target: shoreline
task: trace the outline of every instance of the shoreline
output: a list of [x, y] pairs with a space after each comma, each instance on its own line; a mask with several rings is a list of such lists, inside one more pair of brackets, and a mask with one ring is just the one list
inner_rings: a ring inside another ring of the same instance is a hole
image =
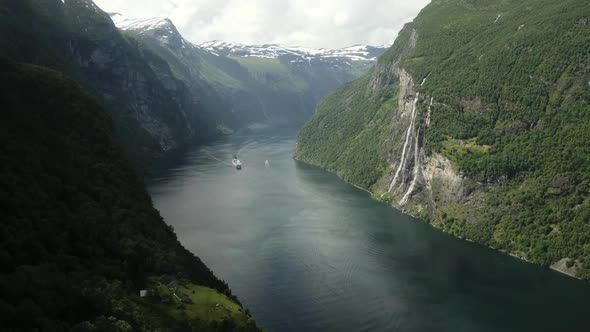
[[563, 271], [552, 266], [547, 266], [535, 263], [517, 255], [517, 254], [500, 249], [485, 245], [476, 241], [466, 238], [459, 237], [451, 234], [429, 222], [426, 222], [419, 218], [386, 202], [378, 199], [370, 191], [348, 181], [344, 179], [334, 172], [317, 165], [298, 159], [293, 155], [294, 160], [320, 169], [336, 176], [344, 182], [352, 186], [369, 194], [371, 198], [378, 202], [388, 206], [400, 212], [405, 215], [424, 222], [433, 228], [449, 235], [455, 238], [469, 242], [492, 250], [499, 253], [511, 256], [519, 260], [536, 266], [543, 267], [569, 277], [584, 282], [588, 282], [567, 271]]

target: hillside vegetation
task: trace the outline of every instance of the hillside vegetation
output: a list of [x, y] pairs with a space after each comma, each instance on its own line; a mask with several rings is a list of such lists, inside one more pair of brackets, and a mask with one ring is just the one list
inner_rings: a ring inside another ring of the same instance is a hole
[[[457, 236], [467, 238], [543, 265], [565, 262], [561, 270], [590, 280], [590, 55], [590, 24], [590, 3], [581, 0], [551, 1], [547, 0], [503, 1], [473, 0], [434, 0], [410, 23], [405, 26], [391, 49], [381, 57], [376, 68], [363, 78], [340, 88], [321, 102], [314, 117], [300, 133], [296, 158], [333, 171], [349, 181], [372, 191], [374, 195]], [[415, 122], [409, 116], [416, 101]]]
[[[140, 180], [114, 141], [113, 123], [96, 99], [82, 90], [79, 85], [62, 74], [35, 66], [15, 64], [3, 61], [0, 65], [0, 111], [3, 119], [0, 123], [0, 246], [0, 324], [4, 330], [80, 331], [160, 331], [164, 330], [243, 331], [258, 331], [256, 325], [241, 308], [225, 283], [216, 278], [201, 260], [182, 247], [172, 229], [164, 223]], [[163, 274], [177, 277], [182, 287], [197, 289], [201, 297], [190, 294], [191, 304], [185, 306], [166, 301], [166, 297], [153, 294], [145, 298], [139, 298], [139, 290], [155, 288], [153, 279]], [[231, 315], [209, 314], [216, 306], [210, 301], [217, 301], [231, 309]]]
[[108, 16], [90, 0], [23, 0], [0, 2], [0, 32], [3, 37], [0, 41], [0, 55], [13, 61], [44, 66], [66, 73], [96, 97], [99, 102], [113, 117], [117, 141], [123, 146], [133, 162], [141, 168], [148, 168], [150, 163], [167, 152], [188, 143], [197, 143], [209, 140], [221, 134], [216, 129], [220, 124], [234, 125], [229, 110], [206, 85], [189, 87], [172, 72], [170, 64], [141, 41], [121, 34]]

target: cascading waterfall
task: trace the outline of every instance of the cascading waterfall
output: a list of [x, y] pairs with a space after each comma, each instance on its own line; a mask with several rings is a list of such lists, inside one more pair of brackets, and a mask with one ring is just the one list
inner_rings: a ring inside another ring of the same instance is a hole
[[389, 187], [388, 192], [392, 192], [391, 191], [397, 183], [400, 173], [402, 173], [407, 159], [407, 148], [411, 141], [413, 137], [414, 126], [416, 115], [417, 103], [419, 98], [419, 94], [417, 92], [413, 103], [413, 107], [412, 111], [410, 124], [407, 131], [405, 140], [402, 152], [400, 163], [393, 179]]
[[407, 147], [410, 139], [412, 126], [411, 128], [410, 126], [407, 130], [406, 136], [401, 158], [400, 163], [393, 179], [389, 187], [388, 192], [392, 192], [391, 191], [397, 182], [397, 180], [403, 167], [404, 162], [406, 154]]
[[[411, 116], [411, 120], [408, 128], [406, 132], [400, 163], [390, 184], [387, 192], [392, 192], [398, 183], [401, 175], [403, 177], [412, 147], [412, 143], [414, 143], [414, 162], [412, 176], [412, 181], [408, 189], [399, 203], [403, 205], [407, 202], [410, 196], [414, 191], [417, 185], [420, 169], [420, 144], [419, 146], [420, 132], [421, 128], [418, 128], [417, 133], [415, 128], [417, 115], [417, 105], [419, 98], [419, 92], [417, 92], [413, 102], [413, 106]], [[428, 126], [430, 122], [431, 105], [432, 106], [434, 100], [432, 96], [431, 98], [426, 121]], [[420, 86], [424, 85], [428, 77], [427, 75], [421, 82]], [[400, 190], [403, 185], [402, 182], [400, 185]]]
[[430, 102], [430, 103], [428, 107], [427, 113], [426, 120], [425, 119], [426, 126], [430, 126], [431, 118], [431, 109], [434, 100], [432, 96]]
[[419, 141], [420, 129], [419, 127], [415, 139], [414, 162], [413, 179], [411, 184], [408, 190], [405, 194], [400, 202], [400, 206], [406, 204], [409, 197], [413, 192], [416, 186], [417, 181], [420, 169], [420, 154]]

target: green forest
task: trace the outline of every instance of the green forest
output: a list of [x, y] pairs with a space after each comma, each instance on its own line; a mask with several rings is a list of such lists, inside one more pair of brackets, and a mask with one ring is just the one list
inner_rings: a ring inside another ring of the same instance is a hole
[[[421, 130], [421, 142], [425, 156], [440, 154], [448, 159], [465, 180], [465, 193], [481, 193], [481, 201], [471, 205], [428, 202], [423, 195], [415, 198], [431, 208], [415, 215], [432, 222], [447, 232], [511, 253], [535, 263], [547, 265], [568, 257], [568, 267], [574, 266], [578, 277], [590, 280], [590, 51], [590, 27], [585, 23], [590, 15], [590, 2], [578, 0], [560, 1], [538, 0], [516, 1], [434, 0], [410, 23], [405, 26], [391, 49], [382, 57], [374, 70], [365, 77], [342, 87], [322, 101], [314, 117], [301, 132], [295, 158], [326, 168], [353, 183], [370, 190], [379, 198], [391, 177], [388, 157], [399, 155], [403, 129], [391, 122], [397, 112], [399, 79], [391, 74], [393, 68], [404, 68], [417, 84], [416, 89], [420, 92], [418, 126]], [[430, 126], [424, 124], [430, 97], [434, 100]]]
[[[255, 331], [259, 329], [246, 310], [242, 309], [226, 284], [217, 278], [198, 258], [182, 247], [171, 227], [166, 225], [152, 203], [143, 183], [114, 140], [113, 122], [94, 97], [84, 92], [78, 84], [64, 75], [41, 67], [17, 64], [2, 59], [0, 66], [0, 97], [2, 117], [0, 124], [0, 210], [2, 222], [0, 226], [0, 325], [8, 330], [79, 331], [153, 331], [158, 330]], [[139, 298], [139, 290], [157, 288], [153, 280], [163, 273], [177, 278], [189, 296], [189, 304], [163, 304], [167, 297]], [[199, 315], [213, 298], [233, 309], [231, 316]]]

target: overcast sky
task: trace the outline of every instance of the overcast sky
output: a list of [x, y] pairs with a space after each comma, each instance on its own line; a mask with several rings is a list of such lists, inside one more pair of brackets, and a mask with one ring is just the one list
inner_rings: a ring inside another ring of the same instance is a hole
[[404, 23], [411, 21], [430, 0], [94, 0], [106, 12], [116, 12], [133, 17], [166, 17], [171, 19], [185, 38], [195, 43], [217, 39], [252, 44], [276, 43], [291, 46], [335, 48], [359, 44], [391, 44]]

